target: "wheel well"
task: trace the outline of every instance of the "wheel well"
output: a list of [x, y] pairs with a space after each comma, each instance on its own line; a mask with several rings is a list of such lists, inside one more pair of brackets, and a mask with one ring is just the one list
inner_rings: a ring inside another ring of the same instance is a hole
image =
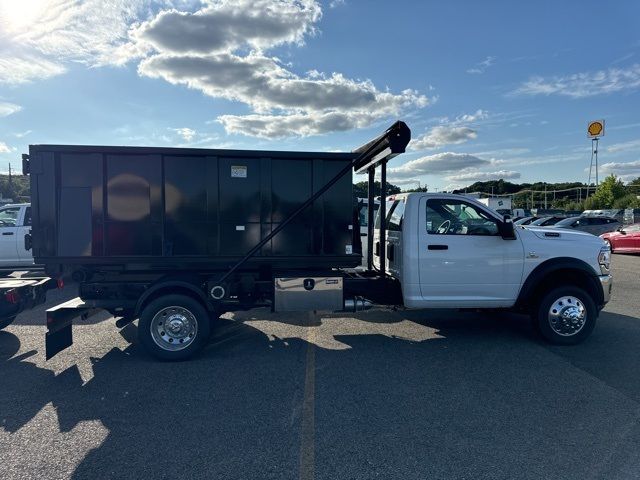
[[588, 293], [597, 305], [602, 304], [602, 293], [598, 288], [599, 285], [594, 281], [594, 277], [581, 269], [563, 268], [548, 272], [537, 279], [534, 286], [525, 297], [521, 299], [521, 305], [529, 307], [539, 302], [546, 293], [555, 288], [565, 285], [575, 286], [584, 290]]
[[183, 295], [192, 298], [201, 304], [207, 311], [212, 310], [210, 306], [196, 290], [184, 285], [175, 285], [169, 284], [156, 289], [146, 296], [143, 296], [139, 301], [135, 311], [136, 316], [140, 314], [148, 304], [157, 299], [167, 295]]

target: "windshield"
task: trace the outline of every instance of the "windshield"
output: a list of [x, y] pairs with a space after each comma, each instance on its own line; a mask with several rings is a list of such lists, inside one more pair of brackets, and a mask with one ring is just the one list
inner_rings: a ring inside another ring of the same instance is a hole
[[560, 227], [569, 226], [578, 219], [576, 218], [567, 218], [562, 220], [561, 220], [555, 224], [556, 226]]

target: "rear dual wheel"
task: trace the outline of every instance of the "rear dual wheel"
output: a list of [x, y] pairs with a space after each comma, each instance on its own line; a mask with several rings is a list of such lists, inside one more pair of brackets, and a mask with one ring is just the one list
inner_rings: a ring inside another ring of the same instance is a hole
[[210, 334], [210, 315], [202, 304], [193, 298], [182, 295], [168, 295], [152, 301], [144, 308], [140, 317], [138, 329], [139, 340], [152, 355], [163, 360], [176, 361], [188, 359], [194, 355], [205, 346]]

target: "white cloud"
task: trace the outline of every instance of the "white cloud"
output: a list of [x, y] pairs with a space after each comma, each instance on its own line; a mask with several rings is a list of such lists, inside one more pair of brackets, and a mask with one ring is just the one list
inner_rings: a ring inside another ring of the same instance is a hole
[[8, 147], [6, 143], [0, 141], [0, 153], [9, 153], [13, 150], [9, 147]]
[[285, 115], [262, 115], [258, 114], [246, 115], [223, 115], [217, 118], [228, 133], [239, 134], [267, 138], [280, 138], [294, 136], [306, 136], [322, 134], [328, 132], [345, 131], [355, 128], [366, 127], [375, 121], [377, 117], [369, 112], [361, 111], [346, 112], [330, 111], [329, 112], [307, 113], [296, 113]]
[[209, 96], [244, 103], [252, 109], [252, 113], [245, 115], [223, 115], [217, 119], [229, 133], [238, 133], [267, 138], [314, 135], [369, 126], [379, 120], [397, 116], [409, 109], [425, 107], [428, 103], [427, 97], [413, 90], [405, 90], [395, 94], [378, 88], [369, 80], [349, 79], [338, 73], [327, 74], [315, 71], [301, 75], [294, 72], [277, 58], [266, 54], [265, 50], [284, 43], [300, 45], [305, 36], [315, 32], [315, 24], [321, 17], [320, 7], [315, 0], [288, 2], [277, 0], [222, 0], [191, 15], [175, 11], [163, 12], [134, 31], [133, 38], [154, 50], [138, 66], [138, 74], [199, 90]]
[[635, 161], [627, 162], [611, 162], [600, 165], [599, 170], [602, 175], [616, 174], [625, 175], [634, 175], [640, 176], [640, 159]]
[[65, 72], [67, 64], [71, 62], [93, 66], [124, 62], [120, 48], [129, 42], [128, 31], [132, 24], [149, 14], [151, 9], [164, 2], [149, 0], [30, 0], [3, 0], [0, 4], [0, 83], [17, 84], [48, 78]]
[[33, 132], [31, 131], [33, 130], [27, 130], [23, 132], [19, 132], [12, 134], [17, 138], [23, 138]]
[[388, 173], [390, 177], [397, 178], [408, 178], [423, 175], [429, 175], [454, 172], [466, 169], [492, 165], [490, 162], [469, 154], [449, 152], [442, 152], [412, 160], [398, 167], [388, 168]]
[[510, 94], [515, 95], [559, 95], [574, 98], [582, 98], [628, 90], [634, 90], [640, 88], [640, 64], [635, 64], [627, 68], [612, 68], [591, 72], [584, 72], [565, 76], [541, 77], [533, 77], [525, 82]]
[[477, 138], [477, 131], [469, 126], [470, 125], [488, 119], [490, 115], [485, 111], [480, 109], [475, 112], [470, 114], [463, 114], [451, 120], [447, 117], [439, 118], [441, 125], [436, 126], [424, 134], [413, 139], [409, 145], [409, 149], [418, 151], [421, 150], [439, 148], [448, 145], [452, 145], [461, 144]]
[[427, 133], [411, 141], [409, 148], [412, 150], [420, 150], [438, 148], [447, 145], [452, 145], [464, 143], [477, 138], [477, 132], [469, 127], [443, 126], [435, 126]]
[[19, 84], [29, 82], [35, 80], [41, 80], [64, 73], [66, 69], [63, 65], [50, 61], [44, 58], [31, 55], [26, 55], [22, 57], [7, 56], [3, 56], [0, 50], [0, 84]]
[[470, 74], [481, 74], [485, 72], [488, 68], [495, 64], [496, 57], [492, 56], [487, 56], [484, 60], [478, 63], [473, 67], [468, 69], [466, 72]]
[[[17, 84], [62, 74], [71, 62], [90, 66], [119, 65], [138, 60], [138, 74], [199, 90], [209, 96], [244, 103], [252, 110], [248, 115], [223, 116], [217, 120], [231, 132], [271, 138], [282, 136], [319, 134], [369, 126], [378, 121], [397, 117], [412, 109], [425, 107], [430, 99], [414, 90], [406, 90], [395, 93], [376, 87], [371, 80], [347, 78], [339, 72], [323, 73], [315, 71], [300, 74], [267, 51], [280, 45], [303, 45], [305, 38], [315, 34], [323, 12], [317, 0], [109, 0], [35, 0], [26, 7], [22, 0], [5, 0], [18, 6], [8, 10], [4, 2], [0, 8], [0, 83]], [[28, 28], [19, 28], [18, 21], [24, 21], [25, 8], [29, 13]]]
[[197, 133], [196, 131], [190, 128], [186, 127], [183, 127], [179, 128], [169, 128], [181, 137], [187, 142], [191, 142], [193, 140]]
[[346, 4], [346, 0], [333, 0], [329, 3], [329, 7], [333, 9]]
[[4, 102], [0, 101], [0, 117], [5, 117], [13, 114], [18, 112], [23, 108], [19, 105], [7, 102]]
[[132, 31], [132, 37], [141, 42], [146, 42], [158, 51], [176, 54], [204, 54], [232, 52], [242, 47], [247, 47], [260, 50], [287, 43], [302, 43], [305, 36], [315, 32], [314, 23], [320, 20], [322, 14], [320, 6], [313, 0], [281, 1], [275, 0], [224, 0], [215, 3], [194, 13], [178, 11], [174, 9], [161, 12], [153, 19], [143, 23]]
[[610, 146], [605, 150], [610, 153], [614, 153], [640, 150], [640, 139], [621, 143], [614, 144]]
[[521, 177], [520, 172], [509, 170], [501, 170], [497, 171], [491, 172], [474, 171], [460, 172], [462, 173], [446, 176], [447, 180], [454, 182], [473, 182], [504, 179], [517, 179]]

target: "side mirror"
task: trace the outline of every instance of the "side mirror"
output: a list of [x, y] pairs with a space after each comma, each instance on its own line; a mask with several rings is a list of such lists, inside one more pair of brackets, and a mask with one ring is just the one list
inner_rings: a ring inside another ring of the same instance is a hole
[[503, 218], [503, 221], [498, 223], [499, 232], [502, 238], [506, 240], [513, 240], [517, 239], [515, 231], [514, 225], [510, 216], [506, 214]]
[[618, 232], [622, 234], [622, 235], [626, 235], [627, 232], [626, 232], [622, 227], [618, 229]]

